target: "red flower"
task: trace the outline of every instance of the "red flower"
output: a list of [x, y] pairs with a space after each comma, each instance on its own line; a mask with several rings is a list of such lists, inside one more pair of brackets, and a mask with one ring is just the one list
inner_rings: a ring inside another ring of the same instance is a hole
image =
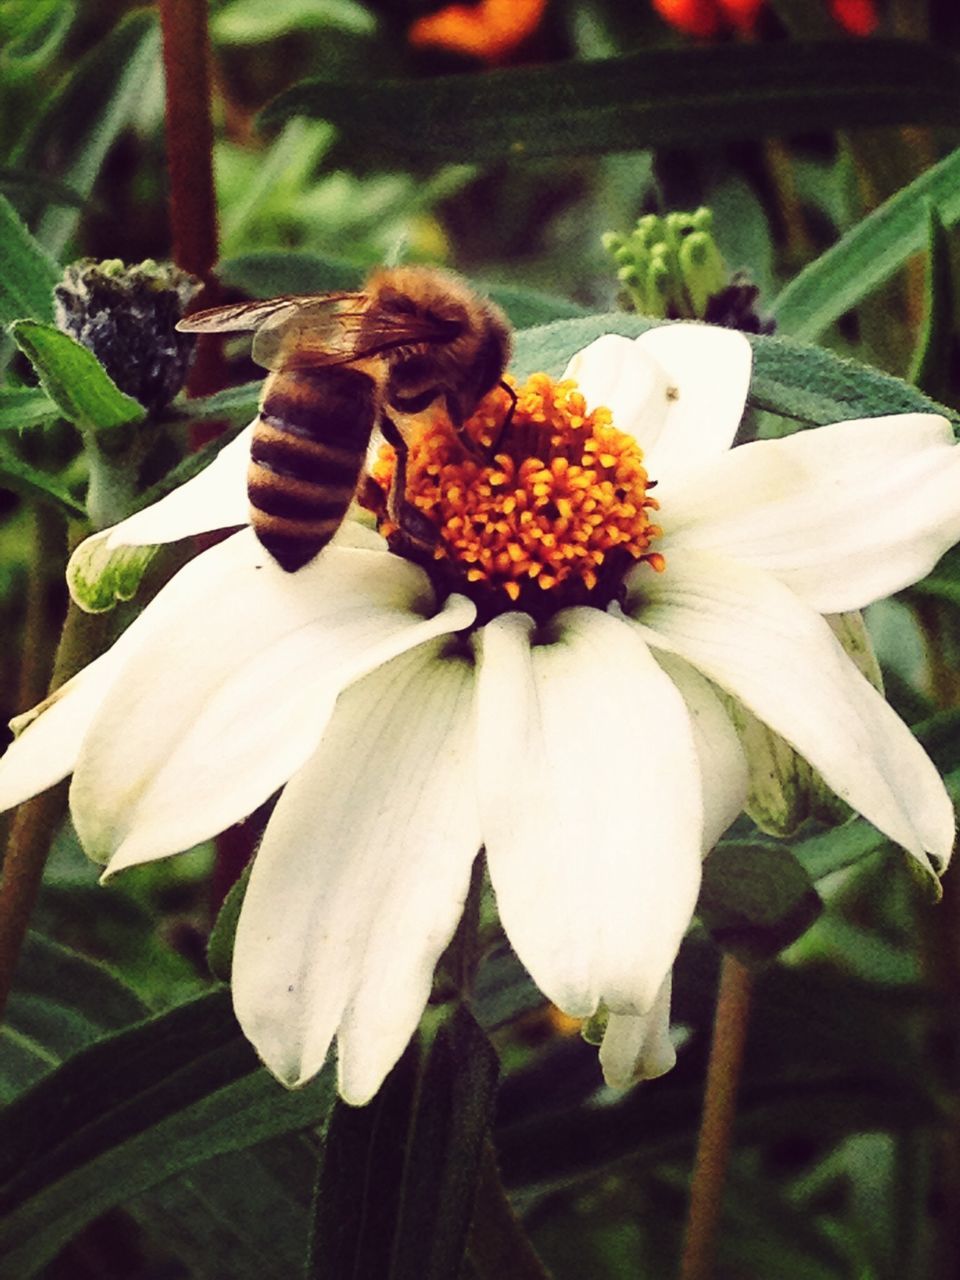
[[420, 18], [411, 25], [408, 34], [409, 43], [415, 47], [439, 47], [471, 55], [491, 63], [501, 62], [535, 32], [542, 18], [547, 0], [481, 0], [474, 5], [453, 4]]
[[[688, 34], [700, 37], [710, 37], [732, 27], [742, 32], [751, 31], [765, 0], [652, 0], [654, 8], [667, 21], [676, 28]], [[831, 0], [832, 16], [851, 34], [866, 36], [874, 31], [878, 22], [875, 0]]]

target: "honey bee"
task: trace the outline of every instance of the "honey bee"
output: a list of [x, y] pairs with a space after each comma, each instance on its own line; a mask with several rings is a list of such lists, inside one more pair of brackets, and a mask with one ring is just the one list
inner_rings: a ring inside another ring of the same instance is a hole
[[503, 377], [510, 351], [510, 328], [498, 307], [475, 294], [461, 278], [436, 268], [407, 266], [375, 270], [361, 291], [285, 297], [218, 307], [193, 314], [176, 325], [186, 332], [254, 331], [252, 358], [268, 370], [253, 434], [247, 482], [252, 527], [261, 544], [285, 571], [296, 572], [315, 558], [339, 529], [357, 489], [375, 426], [397, 451], [397, 462], [387, 511], [412, 542], [425, 547], [434, 537], [428, 520], [405, 500], [407, 437], [419, 416], [432, 408], [445, 411], [467, 449], [478, 451], [462, 427], [483, 397], [500, 382], [513, 397]]

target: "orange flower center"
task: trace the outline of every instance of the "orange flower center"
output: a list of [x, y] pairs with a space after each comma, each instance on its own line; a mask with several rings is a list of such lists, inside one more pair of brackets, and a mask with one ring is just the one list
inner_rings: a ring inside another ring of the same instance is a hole
[[[438, 531], [430, 556], [450, 580], [450, 589], [462, 590], [486, 604], [485, 613], [518, 606], [536, 615], [576, 602], [605, 606], [616, 593], [627, 567], [644, 560], [660, 572], [664, 557], [648, 548], [661, 531], [649, 517], [657, 507], [637, 441], [614, 427], [608, 408], [588, 409], [573, 380], [556, 383], [545, 374], [536, 374], [519, 390], [512, 416], [509, 395], [500, 386], [489, 393], [458, 435], [446, 420], [422, 428], [409, 445], [405, 498]], [[365, 501], [379, 513], [381, 531], [396, 549], [404, 552], [404, 527], [387, 516], [387, 503], [396, 464], [394, 449], [383, 446], [371, 473], [374, 484]]]

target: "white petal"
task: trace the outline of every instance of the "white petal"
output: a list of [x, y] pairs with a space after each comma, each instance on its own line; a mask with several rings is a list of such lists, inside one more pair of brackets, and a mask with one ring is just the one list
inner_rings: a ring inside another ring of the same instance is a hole
[[36, 709], [38, 713], [10, 745], [0, 761], [0, 811], [10, 808], [35, 795], [64, 778], [72, 771], [80, 745], [92, 719], [116, 673], [116, 663], [108, 652], [91, 663]]
[[619, 430], [633, 434], [644, 448], [659, 436], [671, 405], [669, 380], [665, 371], [655, 359], [631, 339], [612, 334], [601, 337], [579, 352], [568, 363], [562, 379], [576, 379], [590, 411], [603, 405], [611, 410], [614, 424]]
[[484, 627], [478, 690], [478, 751], [481, 815], [488, 862], [503, 925], [522, 962], [548, 997], [572, 1016], [591, 1016], [601, 999], [612, 1012], [643, 1013], [651, 1007], [691, 917], [699, 886], [702, 821], [699, 771], [689, 718], [682, 697], [628, 624], [592, 609], [573, 609], [555, 619], [557, 641], [531, 648], [532, 622], [522, 614], [504, 615]]
[[110, 690], [132, 654], [155, 633], [165, 634], [181, 615], [189, 615], [206, 598], [212, 583], [216, 582], [222, 565], [236, 556], [239, 546], [232, 538], [210, 560], [201, 555], [183, 567], [109, 649], [35, 709], [12, 722], [14, 727], [25, 726], [0, 761], [0, 810], [16, 804], [67, 776], [73, 770], [82, 742], [95, 717], [109, 698]]
[[340, 1091], [348, 1101], [361, 1105], [373, 1095], [408, 1043], [428, 998], [434, 965], [457, 927], [480, 837], [473, 783], [471, 710], [473, 669], [464, 659], [439, 659], [437, 645], [429, 645], [378, 670], [344, 694], [318, 752], [284, 790], [256, 858], [238, 928], [233, 969], [234, 999], [238, 1020], [271, 1071], [289, 1086], [304, 1082], [319, 1070], [338, 1028]]
[[292, 578], [274, 564], [250, 533], [240, 533], [246, 556], [234, 556], [210, 585], [205, 601], [139, 648], [114, 686], [108, 704], [86, 738], [74, 774], [71, 802], [79, 837], [90, 855], [110, 862], [109, 873], [190, 847], [249, 814], [279, 788], [312, 755], [342, 689], [382, 663], [431, 638], [471, 625], [475, 607], [461, 597], [451, 597], [442, 611], [430, 617], [431, 593], [425, 575], [415, 566], [384, 553], [332, 548]]
[[846, 656], [826, 622], [771, 575], [703, 552], [673, 549], [664, 575], [633, 573], [629, 611], [643, 622], [642, 632], [650, 643], [680, 655], [736, 698], [785, 739], [820, 772], [829, 787], [889, 837], [910, 851], [929, 870], [928, 853], [944, 866], [954, 843], [953, 808], [934, 765], [903, 723]]
[[657, 520], [664, 529], [663, 551], [674, 546], [704, 548], [769, 570], [819, 612], [837, 612], [860, 608], [922, 578], [960, 537], [960, 452], [947, 419], [932, 414], [908, 414], [833, 424], [782, 439], [749, 443], [676, 483], [665, 498]]
[[638, 1080], [654, 1079], [669, 1072], [676, 1063], [676, 1051], [669, 1035], [672, 971], [664, 979], [653, 1006], [647, 1014], [611, 1014], [600, 1047], [599, 1058], [605, 1081], [611, 1087], [621, 1089], [627, 1088]]
[[126, 545], [148, 545], [172, 542], [195, 534], [245, 525], [249, 520], [249, 507], [246, 490], [246, 480], [253, 428], [251, 424], [217, 454], [213, 462], [197, 475], [158, 501], [103, 532], [108, 548]]
[[701, 776], [704, 812], [703, 855], [709, 853], [728, 827], [743, 810], [749, 793], [749, 771], [738, 735], [722, 703], [708, 681], [688, 664], [672, 655], [660, 652], [654, 656], [683, 696], [691, 721]]
[[752, 350], [746, 338], [737, 331], [696, 323], [679, 323], [650, 329], [636, 340], [637, 347], [660, 363], [673, 394], [658, 437], [638, 437], [646, 455], [644, 464], [650, 476], [666, 487], [692, 467], [722, 456], [730, 449], [744, 410], [751, 376]]

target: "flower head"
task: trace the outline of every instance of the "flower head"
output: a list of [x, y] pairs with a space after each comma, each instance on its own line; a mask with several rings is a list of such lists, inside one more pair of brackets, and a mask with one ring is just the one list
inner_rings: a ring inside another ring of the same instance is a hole
[[[844, 800], [932, 872], [945, 866], [955, 837], [952, 807], [932, 762], [845, 653], [823, 615], [857, 609], [922, 577], [960, 534], [960, 456], [946, 420], [925, 413], [856, 421], [731, 448], [749, 387], [751, 347], [740, 333], [691, 323], [654, 328], [636, 341], [608, 335], [575, 356], [558, 384], [539, 377], [520, 390], [512, 423], [497, 396], [482, 406], [465, 443], [441, 429], [412, 448], [409, 498], [437, 529], [437, 545], [417, 563], [403, 555], [402, 530], [384, 525], [387, 538], [351, 520], [317, 560], [291, 577], [278, 568], [246, 528], [200, 555], [177, 574], [108, 653], [85, 669], [28, 725], [0, 763], [0, 806], [9, 806], [72, 771], [71, 807], [81, 842], [109, 873], [184, 849], [237, 821], [283, 787], [254, 864], [236, 938], [233, 978], [237, 1018], [271, 1070], [289, 1085], [313, 1076], [336, 1038], [341, 1093], [356, 1103], [371, 1098], [408, 1041], [427, 1001], [434, 966], [456, 928], [477, 850], [484, 845], [502, 922], [517, 953], [545, 994], [570, 1016], [608, 1015], [600, 1062], [614, 1084], [669, 1068], [673, 1056], [666, 1035], [671, 967], [697, 898], [701, 859], [746, 803], [749, 773], [729, 706], [738, 704], [790, 743]], [[136, 545], [245, 522], [246, 436], [196, 480], [102, 536], [105, 545]]]
[[[764, 0], [653, 0], [653, 6], [664, 19], [679, 30], [694, 36], [710, 38], [718, 34], [725, 28], [733, 28], [743, 33], [752, 31], [764, 6]], [[878, 25], [875, 0], [831, 0], [831, 10], [836, 21], [853, 35], [864, 36], [871, 35]]]
[[507, 58], [537, 30], [546, 9], [546, 0], [479, 0], [471, 4], [452, 4], [418, 18], [410, 27], [408, 38], [411, 46], [441, 48], [475, 57], [489, 63], [498, 63]]

